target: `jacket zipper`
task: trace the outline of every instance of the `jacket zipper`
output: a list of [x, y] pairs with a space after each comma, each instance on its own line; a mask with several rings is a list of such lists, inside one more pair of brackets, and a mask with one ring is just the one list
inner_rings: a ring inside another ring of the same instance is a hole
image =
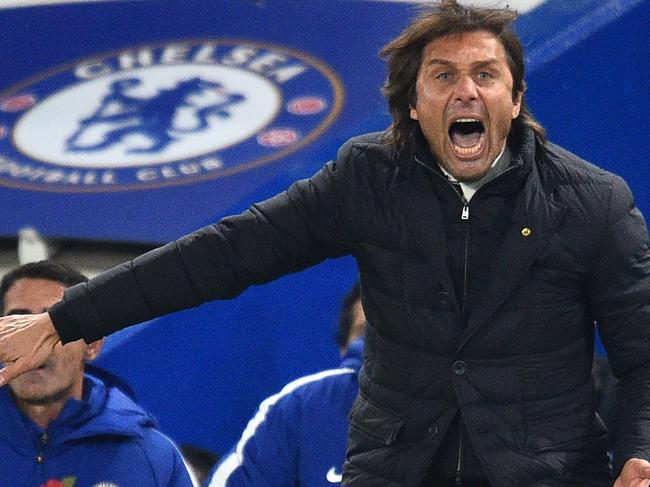
[[461, 416], [459, 428], [460, 433], [459, 436], [459, 444], [457, 462], [456, 466], [455, 481], [455, 486], [462, 486], [462, 469], [463, 439], [463, 429], [462, 418]]
[[464, 204], [461, 215], [461, 220], [469, 220], [469, 204], [465, 199], [463, 196], [463, 204]]
[[[464, 248], [463, 267], [463, 291], [461, 312], [464, 320], [467, 321], [466, 310], [466, 302], [468, 290], [468, 279], [469, 267], [468, 263], [469, 257], [470, 235], [469, 222], [469, 204], [464, 195], [462, 196], [463, 206], [461, 214], [461, 220], [465, 222], [464, 228], [465, 236]], [[460, 414], [459, 423], [459, 445], [457, 455], [457, 460], [455, 478], [455, 482], [456, 486], [462, 486], [463, 448], [463, 425], [462, 414]]]
[[36, 440], [36, 456], [35, 460], [37, 467], [40, 476], [44, 479], [45, 467], [44, 463], [45, 461], [45, 449], [49, 440], [47, 432], [43, 432]]
[[[467, 294], [468, 277], [469, 237], [469, 231], [468, 222], [465, 226], [464, 262], [463, 263], [463, 291], [461, 312], [464, 320], [466, 319], [465, 312], [465, 302]], [[425, 164], [416, 157], [414, 157], [417, 162], [437, 176], [443, 179], [461, 199], [462, 207], [460, 219], [465, 222], [469, 221], [469, 202], [462, 193], [458, 193], [453, 183], [444, 176]], [[458, 449], [454, 485], [462, 487], [462, 474], [463, 464], [462, 460], [464, 447], [463, 442], [463, 423], [461, 414], [459, 420], [459, 445]], [[477, 193], [484, 187], [499, 179], [514, 168], [511, 166], [494, 178], [478, 188]]]
[[[462, 208], [460, 218], [464, 225], [465, 238], [464, 241], [462, 287], [462, 301], [461, 314], [466, 321], [466, 308], [465, 303], [467, 296], [468, 276], [469, 268], [468, 264], [469, 254], [470, 235], [469, 228], [469, 219], [470, 213], [469, 202], [464, 195], [460, 187], [461, 193], [459, 193], [454, 184], [445, 177], [433, 171], [436, 174], [441, 177], [451, 186], [453, 191], [458, 195], [462, 203]], [[463, 442], [463, 423], [461, 414], [459, 420], [459, 440], [455, 476], [454, 482], [455, 486], [462, 486], [463, 454], [464, 447]]]
[[464, 195], [462, 196], [463, 208], [461, 214], [461, 219], [464, 223], [464, 232], [465, 236], [464, 243], [463, 266], [463, 287], [462, 306], [461, 311], [463, 319], [467, 320], [466, 311], [466, 302], [468, 290], [468, 279], [469, 267], [468, 263], [469, 257], [470, 237], [469, 220], [469, 204]]

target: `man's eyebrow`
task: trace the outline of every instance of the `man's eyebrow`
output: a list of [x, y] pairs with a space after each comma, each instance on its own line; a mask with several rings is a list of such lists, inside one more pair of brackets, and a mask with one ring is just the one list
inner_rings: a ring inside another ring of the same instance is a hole
[[488, 58], [488, 59], [480, 61], [475, 62], [473, 65], [474, 68], [480, 68], [485, 67], [499, 63], [499, 60], [496, 58]]
[[451, 67], [454, 67], [454, 64], [448, 60], [440, 58], [433, 58], [427, 61], [427, 65], [439, 64]]
[[[493, 57], [471, 63], [473, 68], [480, 68], [489, 66], [494, 65], [499, 63], [499, 59]], [[427, 65], [433, 65], [437, 64], [450, 67], [455, 68], [455, 63], [443, 58], [433, 58], [427, 61]]]

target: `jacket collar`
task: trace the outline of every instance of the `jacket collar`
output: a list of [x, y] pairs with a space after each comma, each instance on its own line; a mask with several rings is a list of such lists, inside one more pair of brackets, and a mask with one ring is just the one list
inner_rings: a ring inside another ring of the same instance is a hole
[[[502, 193], [518, 190], [522, 181], [527, 177], [532, 167], [536, 142], [532, 131], [525, 128], [513, 127], [507, 141], [508, 149], [511, 155], [509, 178], [501, 178], [489, 186], [489, 193]], [[415, 135], [415, 141], [412, 154], [399, 160], [398, 165], [404, 174], [413, 174], [417, 166], [422, 166], [439, 175], [445, 177], [439, 166], [439, 162], [432, 154], [422, 132], [418, 130]]]
[[[155, 420], [138, 405], [117, 388], [107, 387], [98, 379], [87, 374], [84, 377], [84, 397], [81, 402], [71, 398], [66, 404], [58, 417], [51, 422], [47, 430], [51, 446], [77, 439], [101, 435], [114, 435], [130, 437], [141, 437], [143, 427], [155, 426]], [[35, 439], [44, 431], [19, 410], [8, 387], [0, 388], [0, 441], [10, 444], [16, 449], [25, 452], [32, 452], [35, 446]]]

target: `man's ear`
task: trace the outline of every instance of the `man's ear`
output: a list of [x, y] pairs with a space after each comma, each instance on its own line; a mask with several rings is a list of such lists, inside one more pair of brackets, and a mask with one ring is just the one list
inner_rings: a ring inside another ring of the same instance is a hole
[[526, 92], [527, 86], [525, 81], [521, 81], [523, 86], [521, 91], [514, 93], [513, 100], [513, 106], [511, 115], [511, 119], [514, 120], [518, 117], [521, 111], [524, 93]]
[[104, 337], [91, 343], [86, 346], [84, 353], [84, 357], [86, 361], [91, 361], [98, 357], [104, 342]]
[[516, 119], [519, 115], [520, 114], [523, 96], [523, 91], [517, 94], [513, 100], [513, 105], [511, 114], [511, 118], [512, 120]]

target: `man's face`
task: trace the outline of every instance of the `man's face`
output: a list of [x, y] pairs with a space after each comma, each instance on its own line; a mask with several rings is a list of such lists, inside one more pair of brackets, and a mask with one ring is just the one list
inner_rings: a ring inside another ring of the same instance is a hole
[[[82, 391], [84, 363], [88, 347], [82, 340], [64, 345], [59, 344], [55, 347], [54, 352], [42, 367], [19, 376], [8, 384], [10, 388], [18, 401], [30, 404], [44, 404], [73, 396], [80, 400]], [[62, 298], [65, 286], [57, 282], [46, 279], [23, 278], [17, 280], [8, 290], [4, 298], [5, 315], [16, 314], [34, 314], [43, 312]]]
[[447, 35], [433, 40], [424, 48], [422, 61], [416, 82], [416, 105], [410, 107], [410, 118], [417, 120], [433, 154], [444, 168], [459, 181], [470, 181], [478, 179], [486, 173], [503, 148], [513, 120], [519, 115], [522, 93], [517, 93], [514, 99], [512, 93], [513, 81], [503, 46], [496, 36], [488, 32], [480, 31], [468, 33]]
[[361, 303], [361, 299], [357, 299], [351, 306], [351, 324], [345, 345], [339, 349], [340, 356], [344, 356], [347, 351], [349, 344], [365, 334], [366, 319], [364, 311]]

